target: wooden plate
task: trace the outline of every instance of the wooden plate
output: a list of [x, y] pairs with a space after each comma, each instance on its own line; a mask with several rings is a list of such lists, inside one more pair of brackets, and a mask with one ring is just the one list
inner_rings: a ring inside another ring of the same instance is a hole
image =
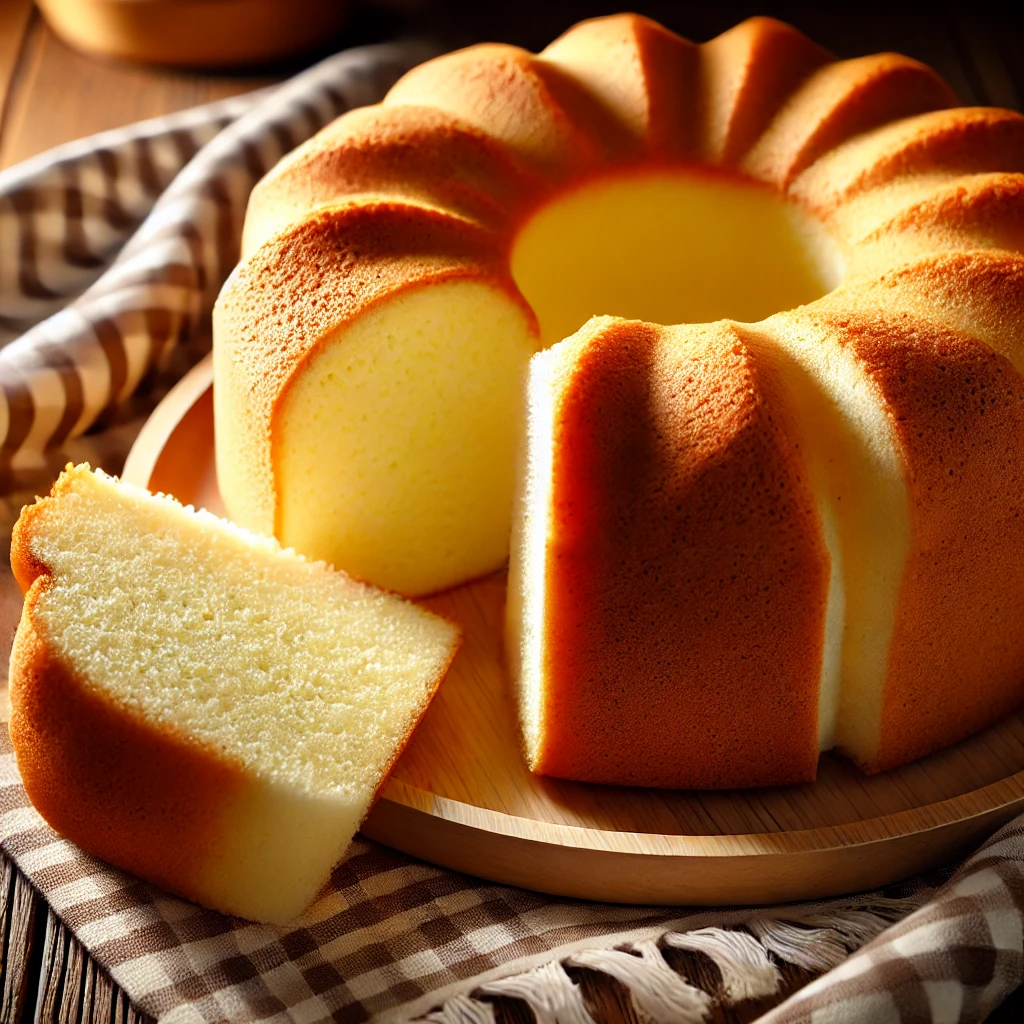
[[[1024, 808], [1024, 717], [1017, 715], [959, 745], [895, 771], [868, 778], [840, 758], [824, 755], [815, 784], [730, 792], [661, 791], [590, 785], [530, 776], [519, 755], [515, 715], [500, 655], [505, 578], [498, 575], [438, 596], [425, 603], [462, 623], [466, 642], [362, 830], [368, 837], [441, 865], [486, 878], [553, 893], [618, 902], [715, 905], [776, 902], [864, 890], [932, 867], [966, 851]], [[138, 438], [125, 467], [124, 479], [222, 514], [213, 458], [212, 370], [208, 360], [194, 369], [160, 404]]]

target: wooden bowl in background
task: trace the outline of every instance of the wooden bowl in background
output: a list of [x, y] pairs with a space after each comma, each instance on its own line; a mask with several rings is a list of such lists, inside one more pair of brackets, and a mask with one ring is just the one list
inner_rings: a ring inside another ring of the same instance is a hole
[[224, 68], [268, 63], [310, 50], [336, 34], [349, 12], [348, 0], [36, 0], [53, 30], [72, 47], [100, 56], [182, 67]]

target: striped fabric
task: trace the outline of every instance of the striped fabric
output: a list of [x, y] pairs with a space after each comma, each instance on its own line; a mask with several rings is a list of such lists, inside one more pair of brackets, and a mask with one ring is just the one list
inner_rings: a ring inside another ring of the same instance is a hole
[[101, 413], [132, 393], [150, 370], [191, 344], [193, 360], [209, 343], [205, 323], [218, 290], [237, 259], [241, 221], [250, 188], [278, 158], [346, 109], [379, 100], [400, 74], [430, 54], [421, 43], [401, 43], [351, 50], [329, 59], [280, 86], [98, 135], [51, 151], [0, 174], [0, 346], [0, 473], [41, 467], [46, 451], [87, 430]]
[[758, 1024], [824, 1024], [828, 1022], [932, 1021], [936, 1024], [983, 1021], [1012, 990], [1024, 982], [1024, 860], [1024, 819], [1018, 818], [986, 843], [931, 901], [892, 927], [832, 971], [805, 987], [777, 1010], [763, 1017]]
[[[642, 1019], [661, 1024], [693, 1024], [712, 1019], [717, 1007], [780, 1003], [759, 1024], [979, 1023], [1024, 977], [1024, 818], [1004, 828], [944, 885], [920, 879], [881, 893], [785, 908], [684, 913], [677, 908], [640, 908], [565, 900], [483, 882], [430, 866], [358, 838], [314, 905], [288, 929], [233, 920], [168, 895], [84, 854], [50, 829], [27, 800], [5, 729], [0, 734], [0, 844], [94, 957], [144, 1012], [167, 1024], [211, 1022], [435, 1021], [441, 1024], [494, 1024], [493, 996], [511, 996], [526, 1001], [541, 1024], [594, 1024], [577, 980], [581, 969], [603, 972], [623, 984]], [[822, 976], [786, 1000], [786, 967], [803, 977]], [[711, 962], [712, 971], [685, 971], [695, 956]]]

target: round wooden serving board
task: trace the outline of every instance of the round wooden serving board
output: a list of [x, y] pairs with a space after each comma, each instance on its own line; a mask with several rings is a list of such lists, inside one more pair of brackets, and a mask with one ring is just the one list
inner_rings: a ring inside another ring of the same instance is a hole
[[[618, 902], [711, 905], [779, 902], [863, 890], [933, 867], [969, 849], [1024, 808], [1024, 716], [1018, 715], [954, 747], [900, 769], [869, 778], [840, 758], [823, 755], [815, 784], [728, 792], [664, 791], [588, 785], [530, 775], [520, 757], [515, 712], [502, 662], [501, 633], [505, 586], [500, 574], [434, 597], [425, 603], [462, 624], [465, 644], [362, 829], [368, 837], [441, 865], [494, 880], [558, 894]], [[124, 479], [223, 515], [216, 479], [213, 448], [212, 371], [209, 359], [195, 368], [163, 401], [140, 434], [125, 466]]]

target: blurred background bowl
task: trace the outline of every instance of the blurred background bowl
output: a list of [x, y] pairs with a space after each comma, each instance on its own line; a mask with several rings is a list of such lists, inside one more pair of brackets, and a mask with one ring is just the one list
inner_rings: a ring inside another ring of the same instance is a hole
[[348, 0], [36, 0], [52, 29], [69, 45], [95, 55], [178, 67], [226, 68], [269, 63], [319, 48], [324, 41], [336, 35], [349, 12]]

